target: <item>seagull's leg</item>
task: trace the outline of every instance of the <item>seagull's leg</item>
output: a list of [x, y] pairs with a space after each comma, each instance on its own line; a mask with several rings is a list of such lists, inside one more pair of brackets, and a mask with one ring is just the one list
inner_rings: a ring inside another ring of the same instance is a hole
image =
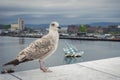
[[44, 61], [39, 60], [40, 65], [40, 69], [44, 72], [53, 72], [51, 71], [46, 67], [45, 68]]

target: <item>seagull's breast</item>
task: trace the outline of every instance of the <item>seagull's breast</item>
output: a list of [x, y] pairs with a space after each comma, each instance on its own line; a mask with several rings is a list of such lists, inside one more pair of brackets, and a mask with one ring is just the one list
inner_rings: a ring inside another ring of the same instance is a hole
[[56, 50], [58, 45], [59, 36], [54, 37], [56, 36], [50, 36], [49, 40], [50, 42], [49, 47], [48, 45], [47, 49], [44, 50], [49, 52], [45, 53], [43, 56], [40, 56], [41, 59], [45, 59], [52, 55]]

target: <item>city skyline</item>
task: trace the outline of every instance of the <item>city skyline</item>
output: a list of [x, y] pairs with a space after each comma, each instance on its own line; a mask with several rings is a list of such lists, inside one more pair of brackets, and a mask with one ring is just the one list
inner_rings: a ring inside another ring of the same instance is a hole
[[49, 23], [52, 21], [57, 21], [62, 24], [85, 24], [97, 22], [120, 22], [120, 8], [119, 10], [120, 4], [119, 6], [120, 2], [119, 0], [58, 0], [50, 0], [52, 1], [46, 0], [22, 0], [24, 1], [18, 0], [0, 0], [0, 24], [9, 24], [14, 23], [16, 22], [19, 17], [20, 19], [20, 17], [24, 19], [26, 24], [40, 24]]

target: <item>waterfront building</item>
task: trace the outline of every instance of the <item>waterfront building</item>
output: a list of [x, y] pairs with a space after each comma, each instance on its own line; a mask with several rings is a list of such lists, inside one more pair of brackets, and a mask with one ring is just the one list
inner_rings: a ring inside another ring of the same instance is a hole
[[120, 25], [118, 25], [118, 28], [120, 28]]
[[19, 23], [11, 24], [11, 31], [22, 31], [24, 28], [24, 21], [21, 17], [20, 19], [19, 17], [18, 22]]
[[69, 25], [67, 31], [69, 33], [78, 33], [79, 31], [79, 27], [75, 25]]
[[15, 31], [19, 29], [18, 24], [11, 24], [11, 31]]
[[67, 27], [62, 27], [59, 31], [59, 33], [67, 33]]
[[113, 26], [109, 26], [108, 29], [109, 33], [111, 33], [120, 34], [120, 30], [119, 26], [115, 25], [111, 25]]
[[19, 30], [23, 30], [24, 28], [24, 20], [21, 18], [19, 18], [18, 21], [18, 26]]
[[97, 27], [88, 27], [87, 30], [88, 33], [96, 33], [97, 31]]

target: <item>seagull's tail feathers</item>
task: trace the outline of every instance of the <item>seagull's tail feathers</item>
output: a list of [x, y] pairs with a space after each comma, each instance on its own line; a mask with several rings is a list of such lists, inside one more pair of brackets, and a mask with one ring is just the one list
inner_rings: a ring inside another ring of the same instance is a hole
[[15, 59], [11, 61], [4, 64], [3, 65], [3, 66], [12, 65], [16, 66], [17, 65], [20, 63], [19, 60]]

